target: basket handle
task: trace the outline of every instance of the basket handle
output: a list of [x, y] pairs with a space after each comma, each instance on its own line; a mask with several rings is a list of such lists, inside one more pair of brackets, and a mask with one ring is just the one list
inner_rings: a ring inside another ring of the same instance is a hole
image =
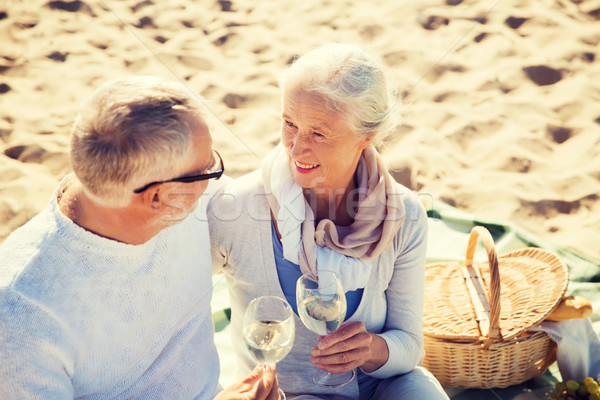
[[473, 269], [473, 257], [477, 243], [477, 239], [480, 238], [486, 249], [490, 268], [490, 272], [491, 278], [489, 294], [490, 314], [490, 320], [489, 335], [484, 338], [483, 348], [487, 349], [493, 343], [501, 340], [499, 324], [500, 308], [500, 279], [498, 263], [498, 258], [495, 250], [493, 238], [487, 229], [482, 226], [476, 226], [472, 228], [467, 248], [465, 267], [468, 269]]

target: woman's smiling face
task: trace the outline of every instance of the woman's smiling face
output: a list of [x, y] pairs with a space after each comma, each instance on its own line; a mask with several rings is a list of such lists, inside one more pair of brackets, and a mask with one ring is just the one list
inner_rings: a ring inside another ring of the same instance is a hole
[[288, 154], [290, 167], [295, 182], [304, 189], [325, 188], [335, 190], [346, 190], [352, 181], [360, 155], [370, 142], [370, 138], [360, 138], [352, 132], [346, 121], [346, 115], [342, 112], [331, 111], [325, 107], [325, 101], [321, 95], [300, 89], [290, 89], [284, 91], [283, 100], [282, 143]]

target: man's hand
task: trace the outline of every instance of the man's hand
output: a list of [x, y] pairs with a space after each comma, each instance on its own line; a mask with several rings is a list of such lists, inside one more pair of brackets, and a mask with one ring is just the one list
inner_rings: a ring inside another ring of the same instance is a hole
[[371, 372], [377, 369], [387, 361], [389, 353], [385, 340], [377, 335], [367, 331], [363, 323], [358, 321], [354, 321], [343, 325], [334, 332], [327, 336], [320, 336], [318, 339], [318, 345], [312, 349], [311, 356], [311, 362], [321, 369], [331, 373], [342, 373], [350, 371], [360, 366], [365, 372]]
[[217, 395], [214, 400], [279, 400], [278, 383], [276, 376], [276, 370], [275, 366], [258, 365], [251, 373], [240, 382], [232, 384]]

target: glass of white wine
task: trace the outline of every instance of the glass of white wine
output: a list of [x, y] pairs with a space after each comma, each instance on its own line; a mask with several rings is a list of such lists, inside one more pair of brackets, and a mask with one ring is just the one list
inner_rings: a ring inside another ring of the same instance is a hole
[[[294, 314], [289, 304], [281, 298], [273, 296], [262, 296], [254, 299], [250, 302], [245, 312], [243, 324], [243, 339], [250, 354], [260, 363], [273, 365], [284, 358], [291, 351], [295, 336]], [[282, 400], [286, 399], [285, 394], [280, 387], [279, 393]]]
[[[305, 274], [298, 279], [296, 287], [296, 296], [298, 313], [303, 323], [308, 329], [317, 334], [323, 336], [330, 334], [339, 328], [343, 322], [346, 314], [346, 299], [345, 294], [337, 274], [332, 271], [318, 271], [318, 282], [312, 274]], [[320, 386], [332, 388], [342, 386], [352, 381], [356, 374], [354, 370], [338, 374], [333, 374], [319, 369], [313, 376], [314, 382]]]

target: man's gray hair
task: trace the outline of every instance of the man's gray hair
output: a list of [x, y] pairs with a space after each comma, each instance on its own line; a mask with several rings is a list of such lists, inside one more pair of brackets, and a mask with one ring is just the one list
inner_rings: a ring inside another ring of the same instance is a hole
[[400, 122], [401, 104], [389, 90], [381, 65], [375, 57], [358, 45], [338, 43], [327, 43], [312, 50], [295, 60], [289, 68], [285, 70], [280, 78], [280, 83], [283, 90], [301, 89], [321, 95], [325, 100], [327, 108], [333, 111], [345, 113], [347, 117], [347, 123], [352, 131], [360, 137], [373, 136], [373, 143], [379, 145], [387, 135], [395, 130]]
[[150, 76], [134, 76], [109, 81], [93, 92], [91, 96], [82, 103], [71, 132], [71, 162], [73, 170], [83, 185], [85, 193], [105, 206], [124, 207], [131, 201], [134, 189], [152, 181], [173, 178], [173, 171], [179, 171], [186, 166], [180, 165], [186, 154], [193, 149], [189, 122], [194, 119], [202, 118], [203, 100], [184, 85], [163, 78]]

